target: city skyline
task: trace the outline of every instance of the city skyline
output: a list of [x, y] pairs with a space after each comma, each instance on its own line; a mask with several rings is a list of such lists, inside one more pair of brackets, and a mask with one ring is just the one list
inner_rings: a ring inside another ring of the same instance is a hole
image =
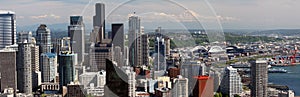
[[[18, 97], [46, 96], [65, 97], [110, 97], [114, 96], [129, 97], [222, 97], [295, 97], [300, 92], [299, 83], [294, 80], [299, 80], [300, 56], [300, 39], [297, 32], [292, 32], [279, 35], [275, 32], [254, 32], [250, 34], [241, 27], [246, 25], [238, 23], [245, 19], [233, 17], [238, 15], [219, 16], [214, 4], [220, 3], [220, 1], [198, 1], [189, 0], [185, 1], [163, 0], [132, 0], [116, 3], [117, 0], [89, 1], [78, 15], [68, 15], [65, 21], [64, 15], [73, 13], [73, 9], [68, 9], [63, 7], [76, 7], [84, 5], [84, 1], [34, 0], [19, 1], [20, 6], [39, 3], [33, 7], [50, 8], [56, 5], [55, 12], [65, 11], [60, 14], [52, 13], [51, 9], [46, 10], [49, 14], [38, 16], [27, 16], [35, 21], [28, 20], [33, 25], [38, 24], [32, 31], [16, 31], [16, 25], [24, 25], [22, 20], [18, 23], [17, 17], [25, 19], [22, 13], [18, 14], [18, 10], [0, 11], [0, 38], [5, 45], [0, 46], [0, 72], [0, 96], [7, 97], [13, 96]], [[245, 1], [233, 0], [223, 4], [232, 4], [238, 6], [245, 5], [239, 10], [245, 10], [244, 7], [257, 5], [259, 1]], [[224, 23], [235, 25], [235, 21], [240, 26], [234, 26], [244, 31], [224, 33]], [[243, 22], [268, 30], [267, 24], [258, 24], [254, 21], [247, 21]], [[58, 21], [64, 23], [67, 19], [67, 26], [53, 27], [47, 25], [54, 25]], [[39, 14], [39, 11], [31, 10], [25, 14]], [[57, 31], [57, 29], [67, 29], [67, 31]], [[265, 23], [278, 25], [269, 21]], [[261, 22], [260, 18], [252, 17]], [[174, 28], [183, 30], [169, 30]], [[88, 8], [91, 4], [93, 9]], [[282, 82], [280, 78], [286, 79]], [[246, 26], [250, 29], [253, 26]], [[264, 3], [269, 1], [260, 1]]]

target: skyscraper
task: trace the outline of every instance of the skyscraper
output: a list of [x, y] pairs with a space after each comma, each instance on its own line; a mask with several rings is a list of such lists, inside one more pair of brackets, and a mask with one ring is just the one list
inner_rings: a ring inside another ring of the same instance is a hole
[[0, 29], [0, 49], [5, 47], [6, 46], [12, 45], [16, 43], [16, 19], [15, 12], [9, 11], [1, 11], [0, 9], [0, 26], [1, 24]]
[[41, 66], [42, 78], [42, 82], [55, 82], [56, 78], [57, 70], [57, 55], [54, 53], [42, 53], [41, 56], [41, 62], [42, 60]]
[[112, 32], [112, 37], [111, 37], [113, 45], [114, 45], [114, 48], [118, 46], [119, 47], [121, 48], [121, 52], [124, 52], [124, 26], [121, 22], [120, 24], [112, 24], [112, 30], [111, 34]]
[[188, 91], [188, 79], [186, 78], [181, 77], [183, 76], [179, 76], [179, 78], [176, 78], [173, 80], [174, 84], [172, 91], [171, 89], [172, 93], [172, 97], [187, 97], [189, 96]]
[[38, 28], [36, 32], [36, 39], [37, 44], [39, 47], [39, 55], [41, 56], [40, 59], [39, 64], [40, 62], [40, 69], [42, 76], [42, 82], [54, 82], [55, 78], [56, 68], [57, 63], [56, 54], [51, 53], [52, 46], [51, 41], [50, 31], [45, 24], [41, 24]]
[[61, 54], [59, 56], [59, 76], [60, 86], [66, 86], [75, 80], [75, 64], [78, 63], [74, 61], [77, 61], [73, 59], [76, 59], [77, 55], [72, 53], [65, 52], [61, 52]]
[[32, 32], [18, 32], [18, 36], [16, 37], [18, 37], [17, 42], [20, 43], [24, 42], [25, 40], [29, 43], [33, 43], [35, 39], [34, 38], [32, 35]]
[[148, 48], [148, 35], [146, 34], [144, 34], [144, 28], [140, 26], [140, 18], [136, 15], [135, 14], [130, 17], [129, 18], [129, 24], [128, 41], [128, 47], [129, 55], [128, 53], [129, 65], [132, 66], [137, 67], [145, 65], [148, 65]]
[[15, 50], [9, 49], [2, 49], [4, 50], [0, 50], [0, 80], [1, 91], [4, 91], [5, 88], [12, 88], [16, 90], [17, 88], [17, 74], [16, 69], [17, 71], [16, 67], [17, 63], [16, 65], [16, 59], [17, 55]]
[[41, 55], [43, 53], [47, 53], [51, 52], [52, 46], [51, 42], [50, 29], [49, 30], [45, 24], [41, 24], [38, 28], [36, 32], [36, 36], [37, 44], [40, 48], [39, 51], [40, 49], [39, 53], [40, 52], [39, 54]]
[[36, 44], [36, 40], [35, 39], [32, 35], [32, 32], [18, 32], [18, 36], [17, 43], [21, 45], [24, 44], [31, 44], [30, 47], [31, 51], [30, 51], [32, 55], [31, 56], [32, 70], [35, 71], [39, 71], [39, 48]]
[[168, 57], [170, 55], [171, 47], [171, 43], [170, 38], [165, 38], [165, 43], [166, 51], [165, 52]]
[[141, 40], [139, 41], [141, 41], [139, 45], [141, 46], [141, 53], [138, 55], [142, 57], [141, 58], [139, 62], [142, 62], [138, 64], [140, 64], [148, 66], [149, 64], [149, 55], [148, 57], [149, 53], [149, 43], [148, 36], [149, 38], [148, 34], [144, 34], [144, 32], [143, 34], [144, 30], [142, 27], [142, 34], [140, 38]]
[[226, 67], [225, 69], [225, 73], [221, 83], [220, 90], [221, 92], [230, 96], [230, 97], [234, 97], [236, 95], [240, 95], [242, 92], [242, 85], [243, 87], [241, 80], [241, 78], [237, 71], [237, 69], [235, 69], [230, 66], [231, 67]]
[[[18, 39], [17, 41], [19, 46], [18, 47], [18, 55], [17, 59], [18, 65], [17, 67], [18, 71], [18, 88], [20, 91], [21, 92], [26, 93], [30, 93], [30, 91], [35, 90], [37, 89], [39, 84], [41, 84], [41, 78], [40, 80], [41, 72], [38, 70], [40, 69], [39, 66], [39, 48], [36, 44], [35, 38], [32, 36], [32, 32], [19, 32], [18, 35]], [[28, 71], [29, 68], [27, 67], [31, 67], [31, 71]], [[28, 64], [31, 64], [31, 66], [28, 66]], [[29, 83], [33, 85], [28, 85]], [[31, 79], [27, 79], [30, 78], [31, 76]], [[26, 77], [27, 76], [29, 77]]]
[[118, 66], [124, 66], [124, 25], [121, 23], [117, 23], [119, 24], [112, 24], [112, 26], [111, 37], [114, 51], [113, 56], [114, 54], [114, 61], [116, 61]]
[[83, 22], [83, 17], [81, 16], [71, 16], [70, 19], [70, 26], [68, 26], [68, 36], [70, 37], [71, 41], [71, 47], [72, 51], [78, 55], [78, 62], [79, 64], [77, 65], [82, 65], [84, 61], [85, 45], [85, 40], [84, 36], [85, 36], [84, 34], [85, 30]]
[[137, 51], [138, 44], [137, 40], [138, 40], [137, 38], [139, 37], [141, 28], [140, 23], [140, 18], [136, 15], [131, 15], [133, 16], [129, 17], [129, 26], [128, 39], [129, 61], [129, 65], [131, 66], [135, 66], [142, 65], [137, 63], [138, 62], [137, 57], [138, 55], [137, 53], [138, 49]]
[[20, 93], [24, 93], [28, 94], [32, 93], [32, 87], [33, 83], [32, 79], [33, 72], [31, 56], [32, 53], [31, 52], [32, 50], [31, 49], [33, 45], [34, 44], [28, 43], [25, 39], [25, 41], [17, 44], [19, 45], [17, 62], [18, 64], [17, 68], [18, 84], [18, 88]]
[[125, 66], [124, 65], [124, 56], [122, 52], [121, 53], [121, 48], [118, 46], [114, 48], [113, 51], [113, 60], [116, 62], [119, 67]]
[[[104, 40], [105, 36], [105, 5], [102, 3], [97, 3], [95, 6], [95, 10], [96, 14], [93, 18], [93, 24], [94, 30], [98, 31], [99, 32], [95, 32], [99, 34], [95, 37], [99, 37], [96, 39], [100, 39], [96, 41], [99, 42], [101, 42], [103, 38]], [[99, 30], [96, 30], [97, 29]]]
[[156, 66], [155, 70], [157, 71], [161, 71], [159, 70], [165, 71], [167, 69], [166, 62], [166, 55], [165, 57], [166, 53], [166, 45], [164, 40], [165, 39], [161, 37], [157, 37], [155, 43], [155, 50], [156, 54], [155, 59], [155, 68]]
[[[97, 40], [92, 40], [92, 42], [89, 54], [90, 62], [90, 67], [91, 67], [90, 71], [96, 72], [102, 70], [106, 70], [106, 59], [112, 60], [113, 59], [113, 55], [112, 53], [113, 49], [112, 40], [110, 39], [105, 39], [105, 5], [102, 3], [97, 3], [96, 6], [96, 14], [93, 19], [93, 23], [94, 28], [93, 31], [94, 39], [96, 39]], [[91, 37], [93, 37], [92, 35]]]
[[59, 75], [59, 83], [61, 88], [63, 87], [61, 86], [66, 86], [75, 80], [75, 67], [78, 63], [77, 62], [77, 54], [72, 52], [71, 47], [71, 38], [69, 37], [63, 37], [60, 41], [60, 49], [58, 57], [58, 61], [59, 65], [58, 69]]
[[38, 87], [41, 83], [41, 74], [39, 60], [40, 62], [39, 58], [40, 60], [39, 51], [39, 46], [36, 45], [35, 38], [33, 44], [31, 47], [31, 57], [32, 69], [33, 75], [32, 79], [33, 78], [32, 82], [33, 86], [32, 84], [33, 90], [39, 89], [38, 88]]
[[266, 61], [264, 60], [255, 60], [257, 61], [253, 61], [249, 62], [251, 63], [251, 97], [268, 97], [267, 92], [268, 76], [268, 66]]
[[106, 70], [106, 59], [112, 60], [113, 59], [112, 54], [112, 49], [113, 51], [111, 41], [110, 39], [103, 39], [101, 43], [93, 44], [91, 46], [89, 54], [90, 52], [90, 63], [91, 71], [94, 72], [100, 71], [102, 70]]

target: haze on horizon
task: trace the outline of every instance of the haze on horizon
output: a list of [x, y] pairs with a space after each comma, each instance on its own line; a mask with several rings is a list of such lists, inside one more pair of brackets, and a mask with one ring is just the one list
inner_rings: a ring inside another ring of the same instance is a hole
[[94, 4], [97, 2], [101, 2], [106, 4], [106, 9], [107, 23], [121, 22], [125, 24], [128, 20], [128, 16], [134, 12], [141, 16], [143, 25], [146, 28], [153, 29], [159, 26], [169, 29], [181, 27], [182, 28], [187, 27], [187, 29], [213, 28], [218, 26], [224, 29], [299, 29], [300, 25], [300, 13], [298, 12], [300, 1], [296, 0], [243, 0], [225, 0], [227, 1], [219, 0], [177, 0], [24, 0], [20, 1], [10, 0], [0, 0], [1, 4], [0, 10], [10, 10], [16, 12], [18, 26], [25, 26], [43, 23], [48, 24], [52, 24], [69, 23], [69, 16], [74, 15], [83, 15], [85, 24], [92, 24], [92, 18], [95, 14], [94, 9]]

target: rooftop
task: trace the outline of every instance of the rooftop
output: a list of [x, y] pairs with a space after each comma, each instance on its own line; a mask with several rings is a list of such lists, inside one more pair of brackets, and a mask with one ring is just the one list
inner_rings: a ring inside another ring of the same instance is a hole
[[16, 52], [16, 50], [9, 48], [3, 48], [5, 49], [1, 49], [0, 52]]
[[230, 66], [226, 68], [229, 70], [237, 70], [231, 66]]
[[41, 54], [44, 55], [48, 57], [49, 58], [55, 58], [56, 56], [56, 54], [54, 53], [45, 53]]
[[267, 61], [265, 60], [256, 60], [256, 63], [267, 63]]
[[0, 10], [0, 14], [15, 14], [15, 12], [3, 10]]
[[208, 80], [209, 78], [209, 76], [195, 76], [197, 77], [193, 77], [199, 80]]

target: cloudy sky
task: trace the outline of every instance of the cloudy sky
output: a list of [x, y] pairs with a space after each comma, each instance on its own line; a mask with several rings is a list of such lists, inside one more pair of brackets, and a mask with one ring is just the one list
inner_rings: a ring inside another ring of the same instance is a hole
[[0, 10], [10, 10], [16, 12], [17, 16], [17, 22], [18, 26], [25, 26], [43, 23], [47, 24], [68, 23], [70, 15], [80, 15], [84, 16], [84, 22], [87, 24], [92, 24], [92, 17], [94, 14], [94, 4], [97, 2], [101, 2], [106, 4], [106, 15], [108, 24], [118, 22], [124, 23], [128, 22], [128, 16], [134, 12], [141, 17], [143, 26], [150, 28], [161, 26], [165, 28], [198, 28], [217, 29], [221, 28], [228, 29], [295, 29], [300, 28], [300, 16], [299, 7], [300, 1], [298, 0], [224, 0], [152, 0], [0, 0]]

